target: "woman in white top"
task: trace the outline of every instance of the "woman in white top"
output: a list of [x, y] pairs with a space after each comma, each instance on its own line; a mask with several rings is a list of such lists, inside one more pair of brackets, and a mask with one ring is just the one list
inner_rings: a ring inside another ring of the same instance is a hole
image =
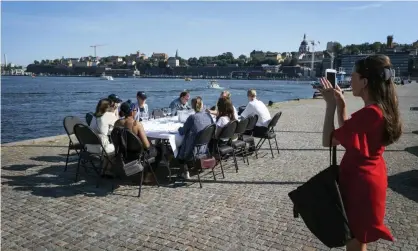
[[[114, 145], [109, 142], [109, 136], [112, 130], [114, 125], [118, 118], [115, 116], [114, 112], [110, 111], [111, 109], [110, 104], [111, 102], [107, 99], [101, 99], [96, 107], [96, 111], [92, 120], [90, 126], [98, 135], [101, 141], [106, 152], [110, 153], [114, 152]], [[102, 149], [97, 145], [86, 145], [88, 151], [100, 153]]]
[[138, 91], [137, 94], [137, 105], [136, 103], [137, 112], [135, 118], [135, 120], [140, 121], [141, 118], [144, 117], [149, 117], [149, 113], [148, 106], [146, 103], [146, 101], [147, 97], [145, 93], [141, 91]]
[[[236, 120], [234, 109], [234, 108], [230, 99], [226, 97], [221, 97], [223, 98], [219, 98], [217, 105], [218, 109], [216, 120], [216, 137], [218, 137], [224, 127], [231, 121]], [[223, 140], [229, 140], [227, 139], [220, 139]]]
[[[220, 95], [220, 98], [226, 98], [231, 99], [231, 93], [228, 91], [222, 91]], [[215, 110], [211, 110], [207, 109], [207, 113], [208, 112], [213, 115], [217, 116], [218, 112], [218, 105], [216, 105], [215, 108]], [[235, 118], [238, 118], [238, 113], [235, 107], [236, 106], [232, 106], [234, 110], [234, 114]], [[232, 101], [231, 102], [232, 104]]]

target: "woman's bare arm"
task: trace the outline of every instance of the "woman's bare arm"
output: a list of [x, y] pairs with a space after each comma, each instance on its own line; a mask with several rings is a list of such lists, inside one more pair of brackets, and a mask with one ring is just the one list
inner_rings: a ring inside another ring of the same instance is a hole
[[147, 150], [151, 145], [147, 137], [144, 129], [142, 123], [138, 122], [137, 122], [135, 127], [136, 127], [138, 131], [137, 134], [144, 146]]
[[339, 125], [339, 127], [342, 127], [343, 126], [345, 121], [348, 119], [346, 110], [345, 105], [343, 106], [337, 106], [337, 117]]
[[322, 143], [324, 147], [329, 147], [330, 145], [331, 139], [331, 135], [335, 128], [334, 125], [334, 116], [336, 108], [336, 106], [332, 104], [327, 104], [323, 128], [323, 132]]

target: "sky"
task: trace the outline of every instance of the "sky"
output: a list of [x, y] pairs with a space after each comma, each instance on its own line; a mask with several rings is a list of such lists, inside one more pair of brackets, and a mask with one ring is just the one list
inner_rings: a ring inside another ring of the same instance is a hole
[[297, 51], [305, 32], [308, 39], [321, 42], [316, 50], [324, 50], [328, 41], [337, 41], [344, 45], [349, 44], [372, 43], [376, 41], [385, 42], [387, 35], [393, 35], [396, 43], [411, 43], [418, 40], [418, 31], [412, 24], [418, 24], [418, 2], [400, 2], [392, 1], [370, 2], [193, 2], [114, 2], [107, 1], [88, 2], [7, 2], [1, 1], [1, 62], [5, 52], [8, 61], [17, 64], [26, 65], [36, 60], [94, 55], [94, 50], [89, 46], [97, 44], [105, 45], [97, 48], [97, 56], [124, 55], [138, 51], [150, 55], [154, 52], [164, 52], [173, 57], [177, 49], [182, 58], [219, 55], [224, 52], [232, 52], [236, 58], [241, 54], [248, 55], [253, 50], [268, 50], [278, 52]]

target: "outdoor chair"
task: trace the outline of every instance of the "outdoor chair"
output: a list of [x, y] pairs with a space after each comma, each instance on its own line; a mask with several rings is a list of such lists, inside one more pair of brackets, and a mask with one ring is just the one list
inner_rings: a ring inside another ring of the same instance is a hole
[[[208, 146], [210, 142], [213, 138], [215, 133], [216, 128], [216, 124], [211, 124], [197, 134], [195, 138], [194, 144], [193, 159], [193, 163], [196, 164], [196, 161], [206, 157], [209, 155], [210, 157], [210, 152]], [[200, 187], [202, 189], [202, 185], [199, 172], [204, 169], [203, 168], [201, 164], [200, 166], [200, 170], [198, 170], [197, 174]], [[207, 147], [206, 149], [206, 153], [204, 154], [200, 154], [200, 149], [201, 151], [202, 147]], [[212, 169], [213, 175], [215, 180], [216, 180], [215, 173], [214, 171], [215, 165]]]
[[[98, 176], [96, 187], [98, 187], [100, 179], [102, 175], [109, 165], [112, 165], [111, 156], [115, 153], [107, 153], [98, 135], [88, 126], [84, 124], [76, 124], [74, 127], [74, 132], [78, 140], [83, 147], [84, 148], [80, 151], [78, 165], [77, 167], [75, 181], [77, 182], [78, 180], [80, 165], [83, 165], [87, 169], [86, 163], [90, 163], [94, 170]], [[87, 149], [87, 145], [95, 145], [100, 147], [100, 152], [91, 152]], [[105, 160], [107, 161], [106, 166], [103, 166]], [[98, 161], [99, 165], [96, 165]]]
[[247, 127], [245, 131], [239, 138], [239, 139], [244, 141], [247, 144], [251, 146], [249, 148], [246, 154], [250, 154], [249, 149], [250, 151], [250, 148], [254, 148], [252, 149], [255, 150], [255, 140], [253, 136], [253, 131], [256, 124], [258, 120], [258, 115], [253, 115], [248, 117], [249, 121]]
[[267, 139], [269, 143], [269, 148], [271, 152], [272, 156], [272, 158], [274, 158], [273, 147], [272, 149], [271, 140], [273, 139], [275, 140], [276, 148], [277, 152], [278, 150], [278, 154], [280, 153], [277, 141], [277, 136], [274, 130], [274, 128], [277, 124], [282, 114], [282, 112], [277, 112], [273, 117], [268, 124], [266, 133], [263, 135], [255, 135], [255, 137], [260, 138], [259, 142], [257, 143], [255, 152], [256, 154], [256, 158], [258, 158], [258, 151], [262, 149], [260, 148]]
[[89, 113], [86, 113], [85, 117], [87, 124], [88, 125], [90, 126], [92, 120], [94, 116], [95, 115], [91, 112], [87, 112]]
[[240, 106], [238, 109], [238, 115], [241, 115], [244, 110], [245, 110], [246, 106]]
[[163, 110], [159, 108], [155, 109], [153, 109], [152, 114], [151, 113], [152, 118], [157, 119], [157, 118], [161, 118], [165, 117]]
[[245, 118], [238, 122], [238, 124], [235, 131], [235, 135], [237, 136], [237, 140], [235, 140], [231, 141], [231, 145], [234, 149], [236, 154], [241, 154], [243, 158], [244, 164], [245, 162], [245, 158], [247, 159], [247, 163], [249, 163], [248, 160], [248, 154], [246, 154], [246, 143], [242, 138], [243, 133], [245, 132], [249, 122], [250, 122], [250, 118]]
[[66, 162], [64, 172], [67, 170], [68, 163], [69, 159], [70, 151], [73, 150], [79, 155], [79, 152], [82, 150], [83, 146], [78, 142], [74, 142], [72, 136], [75, 135], [74, 132], [74, 125], [79, 124], [83, 124], [83, 123], [80, 118], [79, 118], [75, 116], [68, 116], [64, 118], [63, 122], [64, 128], [68, 136], [69, 140], [68, 151], [67, 150]]
[[[238, 167], [235, 154], [235, 150], [234, 149], [231, 145], [232, 137], [234, 136], [238, 123], [235, 119], [234, 121], [229, 122], [226, 126], [222, 128], [220, 133], [218, 137], [215, 137], [215, 144], [213, 144], [214, 148], [212, 151], [217, 153], [219, 157], [219, 163], [220, 165], [223, 178], [225, 178], [223, 168], [222, 161], [227, 159], [228, 158], [224, 159], [224, 158], [229, 156], [231, 153], [233, 156], [236, 172], [238, 172]], [[229, 139], [226, 141], [224, 141], [220, 139]]]
[[[143, 145], [140, 139], [129, 130], [122, 127], [116, 127], [112, 130], [111, 137], [115, 147], [115, 163], [112, 167], [112, 171], [118, 178], [125, 179], [132, 179], [139, 178], [139, 183], [138, 198], [141, 194], [142, 185], [144, 177], [144, 167], [148, 167], [154, 176], [158, 187], [159, 183], [157, 177], [151, 165], [151, 164], [155, 162], [155, 157], [148, 158], [145, 153]], [[127, 164], [138, 159], [138, 164], [140, 164], [139, 172], [133, 173], [127, 173], [123, 167]], [[121, 138], [121, 135], [125, 135], [125, 146], [120, 142]], [[112, 193], [114, 190], [114, 186], [112, 182]]]

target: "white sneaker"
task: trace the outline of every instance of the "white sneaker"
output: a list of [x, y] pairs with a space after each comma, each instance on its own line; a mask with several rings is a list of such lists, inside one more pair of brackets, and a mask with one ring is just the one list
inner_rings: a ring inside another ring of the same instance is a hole
[[189, 171], [187, 171], [183, 173], [183, 178], [187, 180], [191, 179], [190, 178], [190, 174]]

